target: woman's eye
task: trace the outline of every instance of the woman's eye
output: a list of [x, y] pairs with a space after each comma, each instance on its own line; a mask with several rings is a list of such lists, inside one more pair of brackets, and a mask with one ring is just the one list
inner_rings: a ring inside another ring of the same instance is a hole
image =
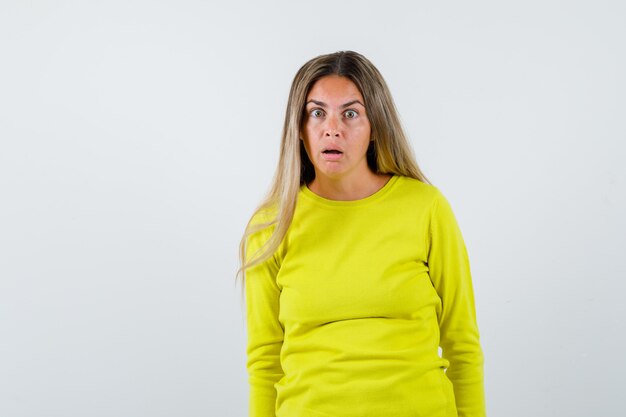
[[357, 114], [354, 110], [349, 110], [345, 112], [345, 116], [348, 118], [354, 118], [358, 115]]
[[311, 113], [312, 116], [315, 117], [322, 117], [323, 115], [323, 111], [319, 109], [314, 109]]

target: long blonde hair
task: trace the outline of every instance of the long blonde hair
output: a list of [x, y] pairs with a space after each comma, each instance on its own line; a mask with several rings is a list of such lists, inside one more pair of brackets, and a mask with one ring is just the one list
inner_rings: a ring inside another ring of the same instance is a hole
[[[349, 78], [359, 89], [364, 99], [371, 128], [371, 139], [367, 153], [367, 161], [370, 168], [374, 173], [392, 173], [414, 178], [426, 183], [431, 184], [419, 168], [401, 124], [394, 102], [384, 79], [375, 66], [361, 54], [351, 51], [340, 51], [319, 56], [308, 61], [298, 70], [291, 84], [282, 135], [278, 165], [273, 178], [270, 190], [256, 208], [248, 222], [239, 247], [239, 256], [240, 266], [237, 272], [237, 278], [242, 275], [242, 299], [245, 285], [245, 271], [249, 268], [265, 261], [278, 249], [292, 221], [300, 186], [307, 184], [315, 177], [313, 165], [309, 159], [300, 138], [306, 98], [314, 82], [327, 75], [337, 75]], [[246, 244], [249, 236], [271, 226], [275, 226], [273, 233], [256, 255], [246, 262], [247, 256]], [[267, 221], [252, 224], [255, 215], [261, 212], [270, 214]]]

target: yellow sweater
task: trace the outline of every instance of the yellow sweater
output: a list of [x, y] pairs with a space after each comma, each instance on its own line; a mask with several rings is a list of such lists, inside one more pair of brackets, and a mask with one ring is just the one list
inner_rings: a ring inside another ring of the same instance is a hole
[[[449, 202], [436, 187], [408, 177], [394, 175], [379, 191], [361, 200], [343, 201], [324, 199], [303, 185], [300, 190], [293, 220], [285, 238], [272, 258], [246, 271], [247, 368], [250, 388], [249, 417], [475, 417], [486, 416], [483, 385], [483, 354], [479, 341], [469, 260], [461, 233]], [[248, 238], [248, 260], [270, 236], [273, 225]], [[269, 213], [256, 213], [253, 222], [268, 221]]]

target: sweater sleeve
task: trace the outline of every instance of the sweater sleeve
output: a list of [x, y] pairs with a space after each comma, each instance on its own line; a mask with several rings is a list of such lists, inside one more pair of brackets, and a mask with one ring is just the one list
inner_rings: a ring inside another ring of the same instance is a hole
[[431, 214], [430, 233], [430, 247], [428, 257], [429, 273], [434, 286], [442, 302], [438, 314], [440, 333], [440, 343], [443, 357], [450, 362], [446, 374], [453, 385], [458, 417], [484, 417], [486, 413], [483, 380], [483, 354], [479, 340], [479, 333], [477, 324], [472, 281], [468, 253], [458, 224], [448, 201], [438, 189]]
[[[266, 261], [250, 268], [246, 272], [245, 285], [247, 333], [246, 363], [249, 379], [249, 417], [275, 417], [276, 391], [274, 385], [284, 375], [280, 362], [280, 355], [284, 334], [284, 330], [278, 319], [280, 290], [276, 282], [276, 278], [279, 268], [275, 256], [270, 256]], [[273, 225], [249, 236], [247, 244], [247, 260], [251, 258], [260, 247], [269, 239]]]

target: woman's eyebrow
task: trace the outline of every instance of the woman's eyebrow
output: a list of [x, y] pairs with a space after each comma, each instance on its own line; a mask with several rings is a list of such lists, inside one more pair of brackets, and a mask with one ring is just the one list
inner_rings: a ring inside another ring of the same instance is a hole
[[[363, 103], [362, 103], [358, 100], [352, 100], [340, 106], [340, 108], [345, 108], [353, 104], [357, 103], [364, 107], [365, 107]], [[305, 105], [308, 105], [309, 103], [313, 103], [322, 107], [327, 107], [327, 104], [323, 102], [311, 99], [312, 100], [307, 101]]]

